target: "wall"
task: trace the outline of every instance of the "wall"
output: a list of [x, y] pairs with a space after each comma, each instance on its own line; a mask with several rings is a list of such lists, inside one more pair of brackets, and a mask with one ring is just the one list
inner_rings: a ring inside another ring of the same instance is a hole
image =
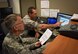
[[21, 13], [23, 18], [27, 13], [28, 8], [31, 6], [37, 7], [36, 6], [36, 0], [21, 0]]
[[4, 7], [8, 7], [8, 3], [6, 2], [0, 2], [0, 8]]
[[41, 10], [40, 11], [41, 6], [40, 8], [41, 4], [40, 6], [40, 0], [36, 0], [36, 5], [37, 11], [37, 15], [40, 16]]
[[[49, 0], [50, 2], [50, 8], [53, 9], [60, 9], [61, 12], [70, 14], [77, 13], [78, 13], [78, 0]], [[38, 14], [40, 17], [40, 0], [36, 0], [37, 8]]]
[[74, 13], [78, 13], [78, 0], [49, 0], [50, 2], [50, 8], [55, 8], [60, 9], [61, 12], [72, 14]]
[[13, 9], [13, 13], [20, 14], [21, 14], [20, 11], [20, 0], [9, 0], [10, 2], [10, 4]]
[[[8, 0], [10, 1], [10, 5], [13, 9], [13, 13], [20, 14], [20, 0]], [[3, 7], [8, 7], [8, 3], [7, 0], [4, 1], [6, 2], [0, 2], [0, 8]], [[1, 1], [3, 0], [0, 0]]]

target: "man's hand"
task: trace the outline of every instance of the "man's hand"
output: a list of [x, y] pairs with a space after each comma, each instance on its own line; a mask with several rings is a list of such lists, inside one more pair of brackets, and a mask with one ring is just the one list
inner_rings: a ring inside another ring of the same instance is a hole
[[39, 38], [40, 34], [37, 32], [36, 31], [35, 37], [38, 38]]
[[61, 24], [61, 22], [57, 22], [56, 24], [40, 24], [39, 27], [41, 29], [45, 29], [53, 27], [59, 27]]
[[37, 47], [41, 46], [41, 43], [40, 42], [36, 42], [35, 45]]
[[48, 24], [40, 24], [39, 27], [41, 29], [46, 29], [48, 26]]
[[58, 22], [53, 26], [58, 27], [61, 25], [61, 22]]

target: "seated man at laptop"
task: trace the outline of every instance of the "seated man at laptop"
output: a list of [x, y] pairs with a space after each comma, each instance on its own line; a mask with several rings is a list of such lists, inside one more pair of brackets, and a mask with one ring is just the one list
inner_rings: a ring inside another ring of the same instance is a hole
[[60, 24], [62, 23], [58, 22], [55, 24], [40, 24], [38, 23], [36, 17], [37, 19], [37, 13], [36, 8], [32, 7], [29, 7], [28, 10], [28, 15], [26, 15], [23, 19], [24, 24], [31, 24], [33, 27], [43, 29], [54, 27], [56, 27], [60, 26]]

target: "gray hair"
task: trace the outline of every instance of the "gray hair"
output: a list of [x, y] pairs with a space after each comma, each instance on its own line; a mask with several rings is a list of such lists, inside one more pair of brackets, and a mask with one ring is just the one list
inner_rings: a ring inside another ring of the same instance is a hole
[[5, 25], [10, 31], [17, 20], [17, 16], [20, 16], [16, 14], [11, 14], [7, 16], [4, 20]]

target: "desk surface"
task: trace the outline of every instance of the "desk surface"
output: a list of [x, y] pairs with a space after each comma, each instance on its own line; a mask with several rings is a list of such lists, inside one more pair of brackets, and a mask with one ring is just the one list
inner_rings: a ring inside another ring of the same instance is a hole
[[[67, 37], [65, 36], [59, 35], [50, 43], [49, 43], [43, 52], [43, 54], [78, 54], [78, 40]], [[69, 23], [72, 24], [78, 24], [78, 22], [71, 22], [73, 23]], [[73, 34], [72, 33], [72, 35], [73, 35]]]
[[78, 24], [78, 22], [72, 21], [68, 24]]
[[60, 35], [59, 35], [49, 44], [48, 44], [46, 48], [43, 52], [43, 54], [78, 54], [78, 40], [77, 40], [70, 38]]

